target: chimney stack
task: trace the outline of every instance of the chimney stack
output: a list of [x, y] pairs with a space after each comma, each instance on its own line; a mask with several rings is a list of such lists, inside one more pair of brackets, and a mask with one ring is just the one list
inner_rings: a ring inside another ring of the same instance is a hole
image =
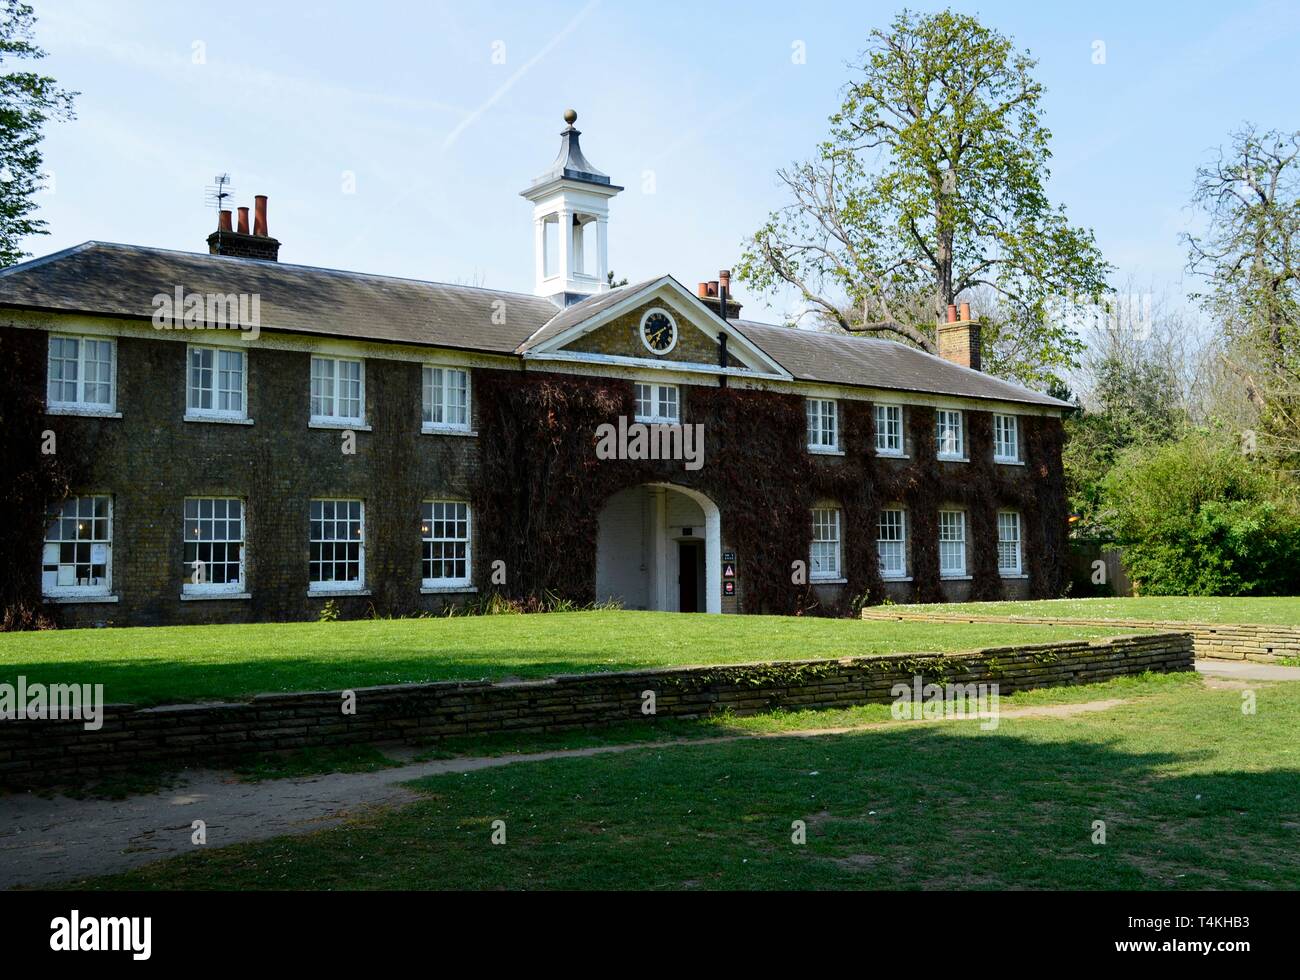
[[[739, 315], [741, 305], [735, 301], [730, 289], [730, 270], [725, 269], [720, 271], [718, 280], [698, 282], [697, 295], [701, 302], [725, 319], [736, 319]], [[724, 288], [726, 292], [726, 313], [722, 312], [722, 298], [720, 294]]]
[[960, 314], [956, 304], [949, 304], [947, 308], [947, 322], [938, 326], [938, 352], [940, 357], [962, 366], [976, 370], [981, 370], [981, 331], [979, 322], [972, 319], [969, 303], [960, 304]]
[[232, 229], [232, 215], [230, 210], [220, 210], [218, 230], [208, 236], [209, 254], [277, 261], [280, 242], [270, 237], [267, 228], [267, 195], [255, 195], [253, 230], [249, 233], [249, 207], [243, 206], [238, 208], [239, 217], [237, 229]]

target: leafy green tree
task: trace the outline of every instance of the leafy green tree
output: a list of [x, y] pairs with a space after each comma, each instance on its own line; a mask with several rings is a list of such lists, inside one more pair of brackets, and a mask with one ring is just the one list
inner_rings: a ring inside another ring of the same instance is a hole
[[18, 0], [1, 0], [0, 5], [0, 89], [0, 267], [12, 265], [26, 256], [20, 245], [25, 237], [46, 233], [44, 221], [31, 216], [37, 207], [32, 198], [44, 181], [40, 145], [43, 127], [49, 119], [72, 119], [75, 93], [61, 89], [53, 78], [33, 72], [16, 69], [16, 62], [45, 58], [46, 52], [32, 43], [35, 16], [31, 6]]
[[1249, 124], [1231, 135], [1229, 147], [1220, 149], [1214, 162], [1197, 170], [1193, 202], [1206, 220], [1205, 232], [1183, 235], [1189, 251], [1189, 270], [1203, 278], [1207, 290], [1198, 296], [1221, 330], [1219, 350], [1222, 362], [1238, 378], [1258, 418], [1260, 451], [1276, 459], [1300, 461], [1300, 132], [1264, 131]]
[[1082, 517], [1078, 532], [1086, 536], [1109, 536], [1103, 496], [1103, 483], [1123, 452], [1131, 447], [1155, 447], [1175, 439], [1185, 419], [1178, 404], [1175, 383], [1167, 368], [1153, 359], [1129, 359], [1114, 353], [1095, 366], [1091, 406], [1066, 419], [1067, 440], [1063, 460], [1071, 508]]
[[1104, 481], [1103, 491], [1128, 571], [1141, 593], [1155, 595], [1243, 595], [1294, 594], [1300, 590], [1300, 507], [1291, 491], [1269, 468], [1240, 454], [1237, 440], [1223, 434], [1198, 432], [1154, 448], [1137, 446], [1126, 451]]
[[[1094, 299], [1104, 290], [1109, 269], [1088, 229], [1074, 227], [1046, 195], [1050, 134], [1039, 117], [1043, 88], [1032, 76], [1036, 61], [1015, 49], [1011, 40], [969, 16], [947, 10], [930, 15], [901, 12], [888, 30], [872, 31], [860, 77], [850, 82], [842, 107], [830, 118], [831, 134], [811, 160], [777, 172], [793, 200], [772, 215], [747, 244], [737, 273], [754, 288], [767, 292], [793, 287], [814, 319], [844, 331], [888, 334], [933, 353], [937, 326], [949, 305], [982, 289], [996, 297], [996, 308], [979, 310], [988, 317], [993, 370], [1044, 383], [1058, 370], [1074, 363], [1082, 345], [1059, 312], [1062, 303]], [[997, 364], [997, 337], [1015, 353], [1015, 362]], [[1020, 342], [1005, 344], [1012, 333]]]

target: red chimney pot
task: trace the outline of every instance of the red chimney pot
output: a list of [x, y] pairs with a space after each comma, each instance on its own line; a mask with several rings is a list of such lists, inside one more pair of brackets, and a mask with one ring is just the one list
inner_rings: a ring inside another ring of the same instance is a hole
[[237, 229], [239, 233], [245, 235], [249, 234], [249, 208], [245, 206], [238, 207], [238, 218]]
[[218, 230], [226, 232], [232, 231], [232, 222], [231, 224], [232, 215], [231, 211], [227, 209], [223, 209], [219, 211], [219, 221]]
[[967, 301], [960, 304], [960, 321], [971, 321], [971, 312], [970, 305]]
[[949, 304], [947, 308], [947, 323], [953, 323], [958, 322], [957, 313], [957, 306], [954, 304]]
[[255, 195], [255, 210], [253, 234], [262, 237], [269, 237], [267, 225], [267, 195]]

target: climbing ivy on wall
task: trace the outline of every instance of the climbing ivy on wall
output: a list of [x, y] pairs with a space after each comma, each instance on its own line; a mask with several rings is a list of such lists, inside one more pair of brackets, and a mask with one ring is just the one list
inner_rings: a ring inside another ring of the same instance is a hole
[[51, 625], [41, 606], [40, 559], [48, 508], [66, 497], [75, 474], [72, 462], [58, 452], [57, 435], [53, 453], [43, 453], [45, 424], [46, 333], [0, 326], [0, 361], [6, 368], [6, 382], [0, 386], [0, 493], [7, 506], [7, 516], [0, 528], [0, 626], [3, 630], [41, 628]]
[[[1004, 506], [1021, 511], [1033, 595], [1057, 595], [1062, 590], [1066, 524], [1059, 420], [1022, 417], [1027, 467], [994, 466], [990, 414], [967, 412], [970, 464], [942, 463], [935, 459], [934, 412], [926, 408], [910, 409], [911, 459], [903, 464], [875, 456], [874, 406], [863, 402], [841, 402], [842, 457], [813, 457], [807, 452], [805, 403], [801, 396], [732, 388], [686, 387], [683, 421], [704, 424], [704, 467], [688, 472], [679, 461], [599, 460], [595, 452], [598, 426], [635, 413], [633, 385], [630, 381], [480, 369], [474, 377], [483, 457], [473, 497], [479, 532], [478, 581], [489, 582], [491, 561], [505, 561], [506, 583], [495, 589], [510, 598], [527, 599], [550, 593], [584, 604], [594, 599], [599, 513], [612, 494], [646, 482], [669, 482], [705, 492], [722, 511], [724, 541], [738, 553], [743, 608], [745, 612], [849, 614], [855, 600], [878, 604], [886, 596], [875, 553], [880, 507], [901, 502], [908, 510], [913, 602], [941, 601], [936, 514], [945, 502], [968, 507], [973, 554], [972, 596], [984, 600], [1003, 596], [996, 555], [996, 510]], [[846, 584], [835, 604], [822, 603], [811, 586], [793, 582], [791, 562], [808, 559], [811, 538], [810, 507], [822, 500], [839, 505]]]

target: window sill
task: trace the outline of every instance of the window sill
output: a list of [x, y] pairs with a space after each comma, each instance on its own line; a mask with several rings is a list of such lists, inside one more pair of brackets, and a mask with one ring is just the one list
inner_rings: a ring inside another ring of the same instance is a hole
[[1028, 573], [1003, 573], [999, 573], [1001, 579], [1018, 580], [1025, 580], [1029, 578]]
[[634, 419], [635, 423], [650, 425], [677, 426], [682, 424], [681, 419], [655, 418], [635, 416]]
[[971, 581], [973, 576], [966, 574], [961, 574], [957, 575], [940, 575], [940, 581]]
[[309, 428], [332, 430], [346, 430], [370, 432], [373, 427], [360, 421], [351, 422], [316, 419], [311, 419], [308, 424]]
[[834, 578], [810, 578], [810, 585], [834, 585], [847, 584], [848, 579], [844, 577], [838, 577]]
[[995, 458], [994, 462], [999, 465], [1016, 466], [1025, 466], [1026, 462], [1019, 460]]
[[46, 415], [74, 416], [113, 419], [122, 419], [122, 413], [117, 411], [88, 408], [83, 408], [72, 406], [47, 406]]
[[909, 454], [898, 452], [886, 452], [878, 450], [876, 452], [876, 456], [880, 458], [901, 459], [906, 460], [911, 458]]
[[885, 584], [896, 583], [909, 583], [913, 581], [912, 576], [882, 576], [882, 580]]
[[836, 456], [842, 457], [846, 455], [845, 451], [841, 449], [835, 449], [824, 447], [820, 447], [808, 446], [808, 452], [813, 455]]
[[423, 585], [420, 590], [421, 594], [425, 595], [448, 594], [461, 594], [478, 593], [477, 586], [466, 584], [464, 585], [441, 585], [437, 586], [427, 585]]
[[89, 594], [85, 595], [72, 595], [44, 596], [44, 601], [57, 604], [99, 604], [118, 603], [120, 599], [119, 595], [109, 594]]
[[966, 463], [970, 462], [969, 457], [964, 457], [940, 455], [936, 457], [939, 462], [951, 462]]
[[368, 596], [372, 594], [369, 588], [309, 588], [307, 594], [308, 598], [323, 598], [357, 596]]
[[183, 416], [183, 422], [210, 423], [244, 425], [254, 425], [253, 419], [233, 417], [212, 416], [197, 414], [187, 414]]
[[252, 598], [251, 593], [245, 592], [183, 592], [180, 597], [182, 601], [230, 600], [244, 600]]
[[478, 437], [478, 431], [465, 428], [461, 428], [443, 427], [423, 425], [421, 429], [421, 434], [430, 435], [441, 435], [465, 437]]

